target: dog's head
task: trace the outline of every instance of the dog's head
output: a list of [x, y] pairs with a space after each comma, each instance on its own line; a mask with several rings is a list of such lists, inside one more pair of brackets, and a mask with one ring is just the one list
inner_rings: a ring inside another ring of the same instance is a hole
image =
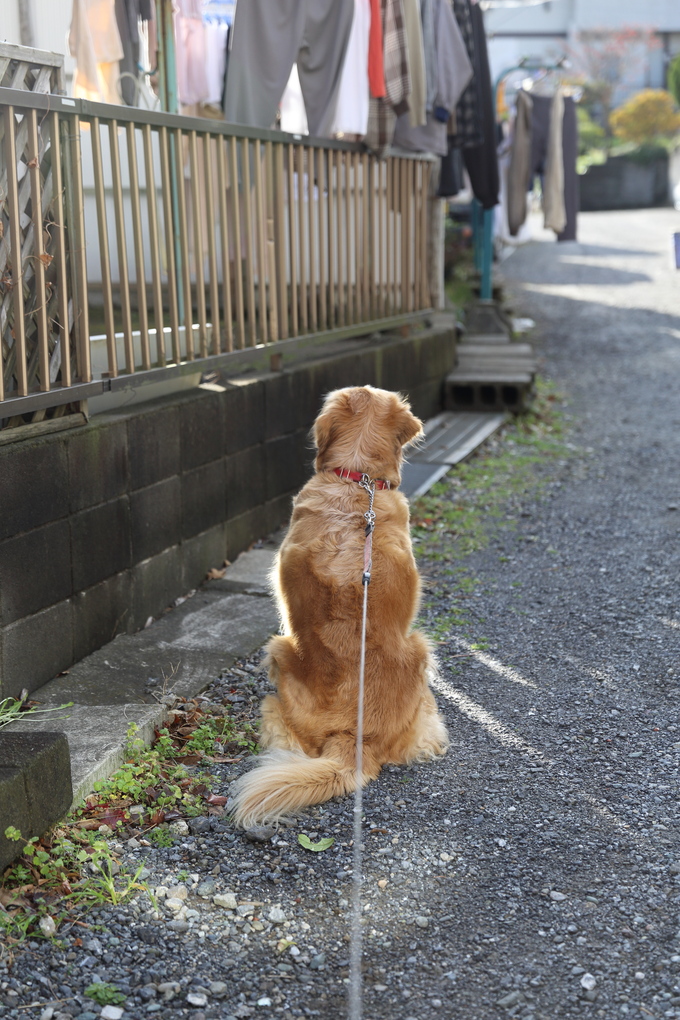
[[317, 450], [315, 465], [317, 471], [339, 467], [368, 473], [371, 477], [389, 480], [395, 486], [400, 483], [403, 447], [422, 435], [422, 422], [411, 413], [409, 403], [399, 394], [367, 386], [336, 390], [329, 393], [314, 426], [313, 435]]

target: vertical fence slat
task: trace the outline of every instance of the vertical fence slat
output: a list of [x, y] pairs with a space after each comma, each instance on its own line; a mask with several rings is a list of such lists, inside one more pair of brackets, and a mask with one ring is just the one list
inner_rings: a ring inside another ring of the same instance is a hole
[[361, 204], [362, 238], [362, 290], [363, 314], [366, 320], [372, 318], [371, 285], [372, 259], [369, 230], [371, 222], [370, 215], [372, 208], [372, 201], [369, 205], [369, 189], [370, 185], [369, 172], [369, 159], [366, 153], [361, 155]]
[[139, 180], [136, 146], [136, 134], [134, 122], [130, 121], [126, 127], [128, 158], [128, 169], [130, 184], [130, 204], [133, 228], [133, 245], [135, 258], [137, 306], [141, 350], [142, 368], [147, 371], [151, 366], [148, 327], [148, 311], [146, 289]]
[[377, 183], [376, 187], [377, 219], [377, 299], [376, 312], [377, 316], [385, 316], [385, 267], [384, 262], [386, 255], [386, 233], [385, 212], [387, 169], [384, 161], [375, 159]]
[[118, 125], [116, 119], [109, 121], [109, 133], [114, 211], [118, 259], [119, 290], [126, 368], [127, 373], [135, 373], [135, 361], [132, 336], [132, 327], [125, 225], [121, 168], [118, 138]]
[[420, 188], [422, 184], [421, 168], [423, 164], [414, 161], [412, 174], [414, 190], [412, 198], [413, 234], [413, 302], [415, 309], [420, 309], [420, 283], [421, 275], [419, 269], [419, 256], [421, 248], [421, 221], [419, 213], [420, 207]]
[[217, 179], [220, 226], [220, 240], [222, 279], [222, 289], [224, 313], [226, 350], [229, 352], [233, 350], [233, 316], [230, 274], [229, 239], [229, 223], [227, 203], [227, 179], [225, 159], [225, 139], [219, 135], [216, 139], [217, 155]]
[[315, 181], [315, 166], [314, 149], [309, 146], [306, 150], [307, 174], [307, 214], [309, 237], [309, 323], [311, 332], [316, 332], [318, 320], [317, 289], [317, 242], [315, 210], [316, 206], [315, 197], [316, 192]]
[[264, 219], [265, 215], [262, 174], [262, 147], [261, 142], [258, 138], [254, 143], [255, 210], [255, 230], [257, 254], [259, 320], [259, 337], [261, 342], [266, 343], [268, 339], [267, 302], [265, 231]]
[[287, 339], [289, 334], [289, 304], [286, 259], [285, 181], [284, 162], [284, 145], [276, 144], [274, 152], [275, 173], [274, 184], [275, 232], [277, 288], [279, 307], [279, 335], [281, 339]]
[[100, 258], [104, 312], [108, 359], [108, 372], [111, 377], [116, 377], [118, 373], [110, 263], [108, 232], [106, 213], [106, 202], [101, 145], [100, 122], [98, 117], [93, 117], [90, 122], [94, 175], [94, 180], [99, 236]]
[[4, 123], [5, 146], [7, 170], [8, 212], [10, 227], [10, 240], [12, 255], [12, 277], [14, 316], [14, 339], [17, 385], [17, 394], [24, 397], [28, 392], [23, 287], [23, 269], [21, 251], [21, 233], [19, 211], [17, 171], [16, 134], [14, 111], [13, 106], [6, 106], [5, 110]]
[[[61, 145], [59, 115], [53, 111], [50, 115], [50, 140], [52, 155], [53, 208], [55, 235], [55, 255], [57, 282], [57, 302], [60, 327], [59, 338], [61, 353], [61, 384], [67, 387], [72, 384], [68, 301], [69, 295], [66, 250], [66, 231], [65, 227]], [[0, 366], [0, 381], [2, 373]]]
[[337, 150], [335, 154], [336, 172], [336, 187], [335, 191], [336, 219], [337, 261], [336, 267], [337, 283], [337, 306], [338, 314], [337, 321], [340, 326], [344, 326], [347, 320], [346, 313], [344, 278], [344, 247], [343, 243], [344, 225], [343, 207], [344, 203], [344, 187], [343, 182], [345, 165], [342, 152]]
[[257, 329], [254, 284], [253, 221], [251, 185], [251, 156], [250, 143], [246, 138], [242, 143], [243, 191], [245, 228], [246, 280], [246, 287], [248, 322], [248, 332], [250, 345], [255, 347], [257, 340]]
[[422, 241], [420, 261], [421, 265], [423, 307], [428, 309], [431, 305], [431, 299], [427, 269], [428, 236], [430, 188], [432, 169], [431, 163], [426, 163], [424, 167], [424, 177], [421, 197]]
[[316, 154], [317, 158], [318, 219], [319, 281], [319, 305], [320, 327], [323, 331], [329, 328], [327, 312], [327, 287], [326, 266], [327, 250], [326, 227], [326, 199], [325, 166], [326, 153], [323, 149], [319, 149]]
[[353, 261], [355, 277], [355, 309], [356, 321], [362, 321], [364, 317], [362, 284], [363, 286], [363, 261], [364, 255], [362, 247], [361, 198], [360, 175], [361, 157], [357, 152], [352, 155], [353, 179], [352, 201], [354, 213], [354, 250]]
[[336, 279], [337, 275], [337, 218], [336, 214], [337, 194], [337, 189], [335, 185], [335, 160], [333, 150], [329, 150], [326, 155], [327, 164], [328, 216], [328, 277], [329, 281], [328, 296], [328, 322], [329, 328], [333, 328], [339, 321], [337, 305]]
[[353, 240], [352, 193], [352, 166], [353, 160], [351, 152], [345, 152], [344, 156], [345, 168], [345, 192], [344, 196], [345, 208], [345, 221], [346, 243], [345, 249], [346, 263], [345, 267], [347, 288], [347, 324], [353, 324], [356, 320], [354, 312], [353, 271], [356, 265], [355, 252]]
[[150, 249], [152, 272], [152, 287], [158, 366], [166, 366], [166, 353], [165, 346], [159, 236], [152, 140], [151, 126], [147, 124], [142, 127], [143, 142], [145, 161], [145, 180]]
[[197, 133], [194, 129], [188, 134], [189, 142], [190, 183], [191, 190], [194, 252], [194, 267], [198, 323], [199, 327], [199, 349], [201, 358], [207, 356], [208, 351], [207, 340], [207, 322], [205, 292], [202, 222], [197, 148]]
[[288, 220], [290, 251], [290, 293], [291, 327], [293, 337], [298, 336], [298, 304], [297, 281], [297, 251], [295, 187], [294, 160], [294, 146], [290, 143], [287, 147], [288, 195]]
[[47, 316], [46, 262], [43, 237], [42, 192], [40, 178], [40, 155], [37, 116], [37, 110], [31, 109], [27, 113], [28, 129], [28, 148], [32, 222], [33, 226], [33, 267], [36, 290], [36, 305], [34, 313], [37, 326], [37, 333], [39, 376], [39, 389], [44, 392], [50, 390], [49, 365], [49, 334]]
[[309, 324], [308, 312], [307, 265], [307, 236], [305, 226], [305, 151], [303, 146], [299, 145], [296, 149], [297, 161], [297, 191], [299, 226], [299, 241], [300, 263], [299, 269], [300, 291], [300, 319], [302, 332], [307, 332]]
[[268, 295], [270, 322], [270, 340], [276, 341], [280, 338], [279, 321], [279, 309], [278, 286], [276, 267], [276, 231], [275, 214], [276, 202], [274, 189], [275, 183], [274, 178], [273, 143], [269, 140], [265, 145], [264, 179], [266, 220], [265, 225], [266, 263], [268, 278]]
[[173, 164], [172, 149], [175, 143], [174, 138], [169, 135], [166, 127], [161, 127], [158, 136], [161, 159], [162, 200], [167, 270], [167, 280], [168, 302], [173, 361], [178, 365], [182, 359], [179, 328], [179, 313], [177, 279], [175, 226], [174, 222], [171, 168]]
[[184, 166], [184, 137], [180, 128], [173, 132], [176, 171], [175, 169], [177, 212], [179, 224], [179, 256], [181, 269], [183, 312], [185, 335], [185, 356], [187, 360], [194, 360], [193, 307], [191, 285], [190, 258], [190, 250], [188, 234]]
[[74, 275], [76, 285], [73, 314], [77, 339], [77, 373], [81, 382], [90, 382], [92, 377], [89, 329], [89, 315], [85, 229], [84, 222], [84, 202], [82, 176], [82, 158], [80, 138], [80, 118], [76, 115], [68, 118], [69, 132], [71, 173], [68, 184], [72, 198], [70, 202], [73, 211], [74, 233], [70, 254], [76, 263]]
[[240, 349], [245, 347], [244, 297], [243, 290], [242, 255], [242, 239], [238, 177], [238, 155], [236, 138], [232, 137], [229, 141], [230, 151], [230, 185], [232, 200], [234, 235], [234, 277], [237, 324], [237, 344]]
[[388, 160], [388, 185], [387, 206], [388, 228], [388, 281], [387, 296], [388, 300], [386, 314], [391, 315], [396, 314], [396, 273], [397, 255], [396, 251], [397, 239], [397, 203], [398, 181], [398, 161], [395, 157]]
[[212, 214], [214, 207], [213, 147], [211, 134], [205, 133], [203, 140], [203, 151], [205, 178], [208, 255], [210, 302], [210, 308], [212, 328], [212, 354], [219, 354], [222, 348], [221, 337], [218, 282], [215, 230], [215, 218]]

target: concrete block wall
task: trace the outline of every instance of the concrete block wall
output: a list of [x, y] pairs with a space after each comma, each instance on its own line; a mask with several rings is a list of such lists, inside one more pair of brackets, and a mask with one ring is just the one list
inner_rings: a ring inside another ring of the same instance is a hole
[[227, 384], [224, 392], [197, 390], [137, 406], [133, 410], [98, 416], [82, 427], [0, 447], [0, 697], [17, 696], [24, 687], [30, 692], [121, 633], [139, 630], [150, 616], [157, 616], [176, 598], [197, 586], [211, 567], [218, 567], [287, 520], [292, 497], [310, 475], [313, 456], [308, 433], [325, 393], [340, 386], [371, 384], [408, 393], [416, 413], [427, 418], [441, 409], [442, 380], [453, 364], [455, 338], [453, 330], [430, 328], [410, 337], [391, 337], [378, 341], [345, 341], [316, 359], [277, 372], [243, 377]]

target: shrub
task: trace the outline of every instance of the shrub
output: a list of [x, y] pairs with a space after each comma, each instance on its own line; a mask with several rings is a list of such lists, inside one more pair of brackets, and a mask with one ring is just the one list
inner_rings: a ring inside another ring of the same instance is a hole
[[610, 122], [615, 135], [623, 140], [639, 144], [652, 141], [657, 138], [672, 135], [680, 129], [680, 115], [675, 111], [672, 96], [664, 90], [647, 89], [638, 93], [612, 113]]
[[674, 57], [669, 66], [668, 71], [668, 84], [669, 90], [673, 96], [677, 104], [680, 105], [680, 53]]

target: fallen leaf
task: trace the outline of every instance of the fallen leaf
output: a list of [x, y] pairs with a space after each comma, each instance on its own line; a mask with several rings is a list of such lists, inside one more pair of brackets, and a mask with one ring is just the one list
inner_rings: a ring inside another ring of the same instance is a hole
[[314, 852], [319, 852], [324, 851], [332, 846], [335, 841], [335, 837], [327, 837], [320, 839], [317, 843], [313, 843], [306, 834], [298, 834], [298, 843], [304, 848]]
[[228, 798], [224, 796], [213, 794], [212, 793], [203, 797], [206, 803], [213, 806], [223, 806], [227, 804]]
[[222, 569], [212, 568], [208, 572], [206, 576], [206, 580], [220, 579], [224, 577], [226, 572], [226, 567]]
[[53, 256], [48, 253], [43, 253], [36, 256], [39, 261], [41, 262], [44, 267], [49, 267], [53, 260]]

